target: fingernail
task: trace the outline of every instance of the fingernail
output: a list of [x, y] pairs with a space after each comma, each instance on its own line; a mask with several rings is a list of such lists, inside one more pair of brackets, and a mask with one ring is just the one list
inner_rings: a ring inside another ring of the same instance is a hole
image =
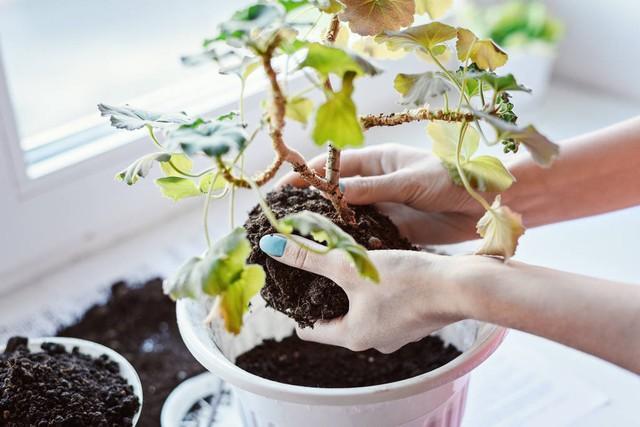
[[339, 187], [340, 191], [344, 193], [345, 189], [345, 185], [344, 182], [340, 181], [339, 182]]
[[286, 245], [287, 239], [281, 236], [277, 235], [265, 235], [260, 239], [259, 244], [260, 249], [267, 254], [271, 256], [280, 257], [283, 255]]

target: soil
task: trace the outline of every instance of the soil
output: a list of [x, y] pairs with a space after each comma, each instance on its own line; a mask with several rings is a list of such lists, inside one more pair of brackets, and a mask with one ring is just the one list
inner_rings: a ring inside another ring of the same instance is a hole
[[160, 425], [160, 413], [164, 401], [173, 388], [187, 378], [203, 372], [202, 366], [193, 358], [184, 345], [178, 331], [175, 312], [175, 304], [162, 293], [162, 280], [153, 279], [140, 286], [129, 286], [122, 281], [112, 286], [110, 298], [106, 303], [92, 307], [74, 324], [59, 331], [58, 335], [86, 339], [103, 344], [122, 354], [136, 369], [141, 379], [143, 389], [144, 403], [138, 426], [145, 427], [156, 427]]
[[457, 357], [461, 352], [451, 345], [445, 346], [440, 337], [428, 336], [417, 342], [411, 343], [390, 354], [384, 354], [372, 349], [360, 352], [353, 352], [344, 348], [304, 341], [292, 335], [279, 342], [272, 340], [267, 340], [237, 358], [236, 364], [243, 369], [261, 377], [288, 384], [314, 387], [333, 388], [361, 387], [388, 383], [410, 378], [428, 372], [445, 364]]
[[53, 343], [43, 343], [41, 352], [31, 353], [28, 348], [28, 339], [20, 337], [14, 337], [9, 340], [5, 351], [0, 357], [0, 382], [2, 389], [0, 396], [0, 425], [15, 426], [35, 425], [40, 426], [95, 426], [99, 427], [122, 426], [131, 426], [133, 417], [140, 406], [139, 400], [126, 380], [120, 376], [120, 366], [105, 355], [96, 358], [80, 353], [76, 346], [71, 352], [67, 352], [64, 346]]
[[[317, 320], [330, 319], [342, 316], [348, 312], [349, 304], [347, 296], [339, 286], [327, 278], [287, 266], [272, 259], [261, 251], [258, 245], [260, 238], [264, 235], [276, 232], [257, 205], [249, 214], [245, 227], [253, 249], [248, 261], [264, 266], [266, 271], [266, 282], [261, 294], [268, 305], [296, 320], [301, 327], [312, 326]], [[311, 189], [301, 189], [288, 186], [280, 190], [268, 193], [265, 200], [279, 219], [286, 215], [306, 210], [321, 214], [330, 219], [348, 233], [360, 244], [370, 250], [393, 249], [416, 250], [410, 242], [401, 236], [398, 230], [389, 218], [379, 212], [372, 206], [352, 206], [356, 217], [356, 224], [345, 224], [338, 216], [330, 201], [323, 197], [318, 191]]]

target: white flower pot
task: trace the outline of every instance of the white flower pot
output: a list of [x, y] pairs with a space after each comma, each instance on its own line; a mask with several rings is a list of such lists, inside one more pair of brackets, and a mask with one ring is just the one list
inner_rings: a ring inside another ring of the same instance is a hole
[[[104, 354], [119, 365], [120, 369], [120, 374], [133, 389], [134, 394], [138, 397], [140, 404], [139, 408], [133, 419], [133, 426], [137, 424], [141, 413], [143, 402], [143, 393], [141, 383], [138, 374], [131, 364], [122, 355], [107, 347], [97, 343], [81, 339], [62, 337], [46, 337], [42, 338], [29, 338], [28, 343], [28, 347], [31, 352], [42, 352], [41, 345], [46, 342], [59, 344], [64, 346], [67, 352], [71, 352], [77, 346], [80, 352], [93, 358], [97, 358]], [[1, 346], [0, 352], [4, 352], [4, 346]]]
[[180, 332], [188, 349], [203, 366], [232, 386], [238, 399], [245, 425], [253, 427], [322, 427], [364, 426], [369, 427], [402, 426], [407, 427], [451, 427], [460, 425], [464, 411], [470, 371], [490, 356], [502, 341], [506, 332], [504, 328], [472, 321], [463, 321], [449, 326], [438, 333], [446, 341], [463, 350], [463, 354], [446, 365], [427, 373], [406, 380], [369, 387], [327, 389], [289, 385], [265, 379], [242, 370], [233, 363], [237, 356], [261, 343], [266, 338], [282, 339], [292, 333], [293, 327], [292, 319], [261, 305], [245, 317], [245, 325], [241, 334], [235, 338], [225, 332], [219, 320], [209, 327], [202, 323], [210, 307], [201, 301], [182, 300], [177, 303], [177, 318]]

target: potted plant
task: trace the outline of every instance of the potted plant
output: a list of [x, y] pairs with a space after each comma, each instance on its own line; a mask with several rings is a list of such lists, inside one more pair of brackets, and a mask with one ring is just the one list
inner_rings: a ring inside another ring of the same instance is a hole
[[[259, 123], [246, 123], [242, 92], [238, 110], [209, 120], [180, 113], [159, 113], [99, 104], [102, 114], [109, 117], [114, 127], [131, 130], [146, 128], [157, 149], [141, 158], [116, 176], [130, 186], [136, 183], [158, 163], [165, 175], [155, 181], [165, 195], [175, 200], [201, 195], [205, 200], [205, 235], [208, 245], [203, 254], [189, 259], [165, 284], [165, 292], [178, 301], [178, 324], [190, 352], [207, 368], [235, 387], [248, 425], [429, 425], [459, 425], [464, 405], [469, 371], [492, 353], [503, 337], [505, 329], [469, 321], [451, 325], [438, 334], [445, 343], [452, 343], [462, 354], [432, 371], [388, 383], [330, 389], [287, 384], [262, 378], [238, 367], [234, 361], [258, 348], [291, 335], [293, 320], [310, 328], [316, 320], [341, 316], [349, 310], [346, 295], [330, 280], [311, 275], [297, 276], [297, 287], [286, 284], [300, 271], [286, 266], [271, 264], [256, 246], [263, 233], [310, 236], [326, 245], [326, 251], [345, 251], [358, 273], [375, 284], [379, 276], [366, 251], [383, 248], [416, 249], [401, 237], [391, 222], [372, 207], [347, 206], [339, 185], [341, 149], [362, 147], [367, 129], [423, 121], [433, 141], [433, 150], [456, 183], [461, 185], [486, 211], [476, 225], [483, 242], [477, 253], [510, 259], [524, 230], [520, 216], [501, 203], [500, 195], [515, 179], [497, 157], [476, 154], [480, 140], [501, 146], [505, 153], [517, 152], [522, 144], [541, 165], [549, 166], [559, 149], [532, 126], [519, 127], [509, 94], [527, 90], [512, 74], [500, 75], [493, 71], [507, 63], [508, 55], [490, 39], [481, 39], [469, 30], [435, 21], [413, 26], [415, 12], [425, 13], [434, 19], [443, 14], [451, 0], [392, 0], [381, 2], [358, 0], [281, 0], [259, 2], [241, 10], [219, 26], [219, 33], [205, 41], [203, 54], [185, 59], [190, 64], [204, 59], [216, 62], [224, 73], [236, 75], [243, 83], [259, 69], [264, 74], [270, 92]], [[395, 58], [402, 52], [428, 58], [439, 70], [415, 74], [397, 73], [393, 84], [407, 110], [359, 116], [353, 96], [357, 81], [378, 75], [382, 71], [364, 56]], [[233, 210], [234, 193], [239, 189], [253, 190], [259, 206], [251, 212], [245, 227], [232, 227], [228, 235], [214, 242], [210, 239], [206, 219], [209, 202], [227, 197]], [[311, 122], [311, 140], [328, 148], [326, 175], [310, 169], [304, 157], [286, 141], [283, 131], [288, 121]], [[275, 159], [263, 171], [250, 175], [243, 165], [245, 151], [260, 132], [268, 132]], [[316, 190], [280, 189], [264, 197], [259, 188], [268, 183], [284, 165], [288, 165]], [[313, 11], [328, 24], [322, 40], [311, 39], [308, 19], [299, 19]], [[288, 90], [292, 68], [310, 84], [298, 94]], [[348, 27], [356, 41], [339, 40]], [[307, 94], [317, 90], [323, 98], [318, 104]], [[196, 172], [193, 165], [200, 158], [208, 164]], [[253, 299], [249, 315], [250, 300], [260, 292], [267, 306]], [[454, 67], [444, 66], [447, 55], [457, 61]], [[436, 99], [442, 102], [440, 110], [428, 107]], [[494, 200], [485, 200], [485, 192], [498, 193]]]
[[0, 382], [3, 386], [0, 392], [0, 424], [8, 426], [39, 425], [104, 425], [135, 426], [140, 416], [143, 396], [140, 380], [135, 370], [123, 356], [109, 348], [93, 342], [79, 339], [56, 337], [29, 339], [22, 337], [12, 337], [0, 351]]

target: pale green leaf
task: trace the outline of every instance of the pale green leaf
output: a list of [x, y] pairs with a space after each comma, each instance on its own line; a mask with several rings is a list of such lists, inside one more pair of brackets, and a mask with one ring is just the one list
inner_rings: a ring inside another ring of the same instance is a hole
[[453, 89], [453, 85], [445, 78], [441, 75], [430, 71], [420, 74], [398, 74], [394, 80], [394, 87], [402, 96], [401, 104], [405, 105], [410, 104], [417, 106], [421, 106], [427, 103], [430, 99], [441, 95]]
[[[173, 176], [182, 177], [183, 175], [180, 171], [189, 173], [192, 170], [193, 164], [192, 160], [184, 154], [172, 154], [170, 158], [170, 164], [169, 161], [159, 163], [166, 177], [167, 176]], [[176, 168], [171, 165], [173, 164]]]
[[340, 19], [349, 21], [349, 28], [355, 33], [366, 36], [375, 35], [390, 30], [397, 30], [412, 24], [415, 11], [415, 0], [340, 0], [345, 7]]
[[280, 221], [284, 231], [290, 231], [295, 230], [304, 236], [312, 236], [317, 242], [325, 242], [328, 250], [341, 250], [346, 253], [361, 276], [367, 278], [376, 283], [379, 282], [379, 275], [377, 270], [371, 261], [365, 248], [357, 243], [352, 237], [328, 219], [319, 214], [307, 211], [292, 214], [287, 216]]
[[190, 125], [184, 125], [168, 133], [166, 141], [167, 148], [172, 151], [179, 147], [185, 154], [190, 155], [201, 152], [210, 157], [218, 157], [223, 155], [230, 151], [232, 147], [239, 149], [244, 148], [247, 138], [244, 128], [240, 124], [223, 121], [216, 121], [212, 122], [199, 120]]
[[164, 196], [176, 201], [180, 200], [184, 198], [192, 197], [201, 195], [200, 190], [192, 180], [188, 178], [184, 178], [177, 176], [167, 176], [169, 177], [158, 178], [155, 182], [160, 188]]
[[225, 323], [226, 330], [234, 334], [239, 334], [243, 324], [243, 314], [248, 311], [250, 299], [259, 292], [265, 283], [266, 275], [262, 267], [258, 265], [248, 265], [241, 273], [239, 278], [221, 294], [220, 309], [220, 313]]
[[[432, 140], [432, 152], [443, 161], [453, 164], [455, 164], [457, 146], [459, 141], [462, 123], [439, 122], [430, 122], [427, 126], [427, 131]], [[469, 160], [478, 149], [480, 137], [476, 129], [472, 127], [467, 127], [464, 137], [461, 149], [461, 161]]]
[[212, 245], [203, 258], [203, 283], [202, 288], [205, 293], [212, 296], [221, 294], [226, 291], [231, 284], [238, 278], [246, 266], [246, 261], [251, 251], [251, 247], [249, 242], [246, 237], [246, 232], [243, 228], [238, 227], [229, 234]]
[[519, 127], [511, 123], [505, 121], [493, 115], [480, 111], [473, 111], [474, 115], [483, 119], [495, 128], [499, 140], [503, 140], [511, 138], [517, 142], [523, 144], [531, 154], [534, 160], [543, 167], [549, 167], [554, 160], [559, 154], [559, 146], [537, 131], [535, 127], [531, 125], [524, 127]]
[[341, 149], [348, 146], [356, 147], [361, 146], [364, 142], [364, 134], [356, 111], [356, 107], [352, 99], [353, 85], [353, 74], [351, 72], [345, 76], [341, 90], [330, 95], [329, 99], [322, 105], [318, 109], [312, 134], [313, 140], [318, 146], [328, 142]]
[[483, 255], [499, 256], [508, 259], [514, 255], [516, 250], [519, 238], [524, 234], [525, 229], [522, 223], [521, 215], [514, 212], [506, 206], [501, 206], [501, 197], [497, 196], [489, 211], [485, 212], [484, 216], [480, 219], [477, 225], [477, 231], [483, 239], [482, 246], [476, 253]]
[[344, 7], [336, 0], [310, 0], [310, 3], [316, 6], [320, 10], [325, 13], [330, 14], [335, 14], [341, 11]]
[[415, 50], [430, 51], [436, 46], [441, 44], [456, 37], [456, 28], [439, 22], [430, 22], [432, 23], [411, 27], [401, 31], [386, 31], [376, 37], [376, 41], [385, 43], [390, 49], [394, 50], [403, 49], [409, 51]]
[[193, 257], [188, 260], [171, 276], [163, 281], [163, 290], [165, 294], [170, 296], [174, 300], [182, 298], [187, 298], [196, 299], [202, 296], [202, 290], [201, 285], [202, 281], [200, 265], [201, 257]]
[[291, 119], [299, 122], [306, 125], [313, 110], [314, 105], [312, 100], [305, 97], [298, 96], [292, 98], [287, 101], [286, 106], [286, 116]]
[[300, 68], [309, 67], [313, 68], [326, 78], [330, 74], [334, 74], [342, 78], [347, 72], [352, 72], [358, 75], [368, 74], [373, 75], [377, 74], [381, 71], [363, 58], [353, 54], [350, 54], [343, 50], [337, 47], [328, 46], [318, 43], [304, 43], [299, 45], [300, 48], [307, 48], [305, 59], [300, 64]]
[[189, 117], [184, 112], [176, 113], [158, 113], [134, 108], [127, 105], [118, 107], [104, 104], [98, 104], [98, 108], [102, 116], [110, 118], [111, 125], [117, 128], [129, 130], [135, 130], [147, 126], [155, 128], [169, 128], [181, 125], [193, 123], [195, 120]]
[[226, 180], [222, 176], [222, 175], [216, 172], [210, 172], [201, 177], [198, 185], [199, 191], [204, 194], [208, 193], [212, 183], [215, 176], [217, 178], [213, 184], [213, 188], [211, 188], [211, 191], [220, 190], [224, 188], [227, 184]]
[[438, 19], [444, 15], [451, 7], [453, 3], [453, 0], [415, 0], [416, 6], [416, 13], [421, 15], [427, 13], [431, 19]]
[[138, 159], [123, 171], [116, 175], [116, 179], [123, 181], [128, 185], [133, 185], [139, 180], [137, 179], [146, 177], [155, 162], [160, 162], [160, 163], [168, 161], [171, 157], [170, 153], [157, 152], [148, 154]]
[[462, 163], [462, 169], [470, 184], [474, 189], [485, 192], [501, 192], [509, 188], [515, 180], [513, 176], [505, 167], [499, 159], [492, 156], [485, 155], [478, 156]]
[[224, 41], [231, 42], [235, 40], [245, 41], [249, 39], [252, 33], [259, 33], [268, 28], [278, 28], [284, 21], [284, 12], [281, 8], [271, 4], [257, 3], [234, 13], [230, 19], [223, 21], [220, 25], [220, 34], [213, 39], [206, 40], [204, 44], [206, 48], [211, 43], [217, 41]]

